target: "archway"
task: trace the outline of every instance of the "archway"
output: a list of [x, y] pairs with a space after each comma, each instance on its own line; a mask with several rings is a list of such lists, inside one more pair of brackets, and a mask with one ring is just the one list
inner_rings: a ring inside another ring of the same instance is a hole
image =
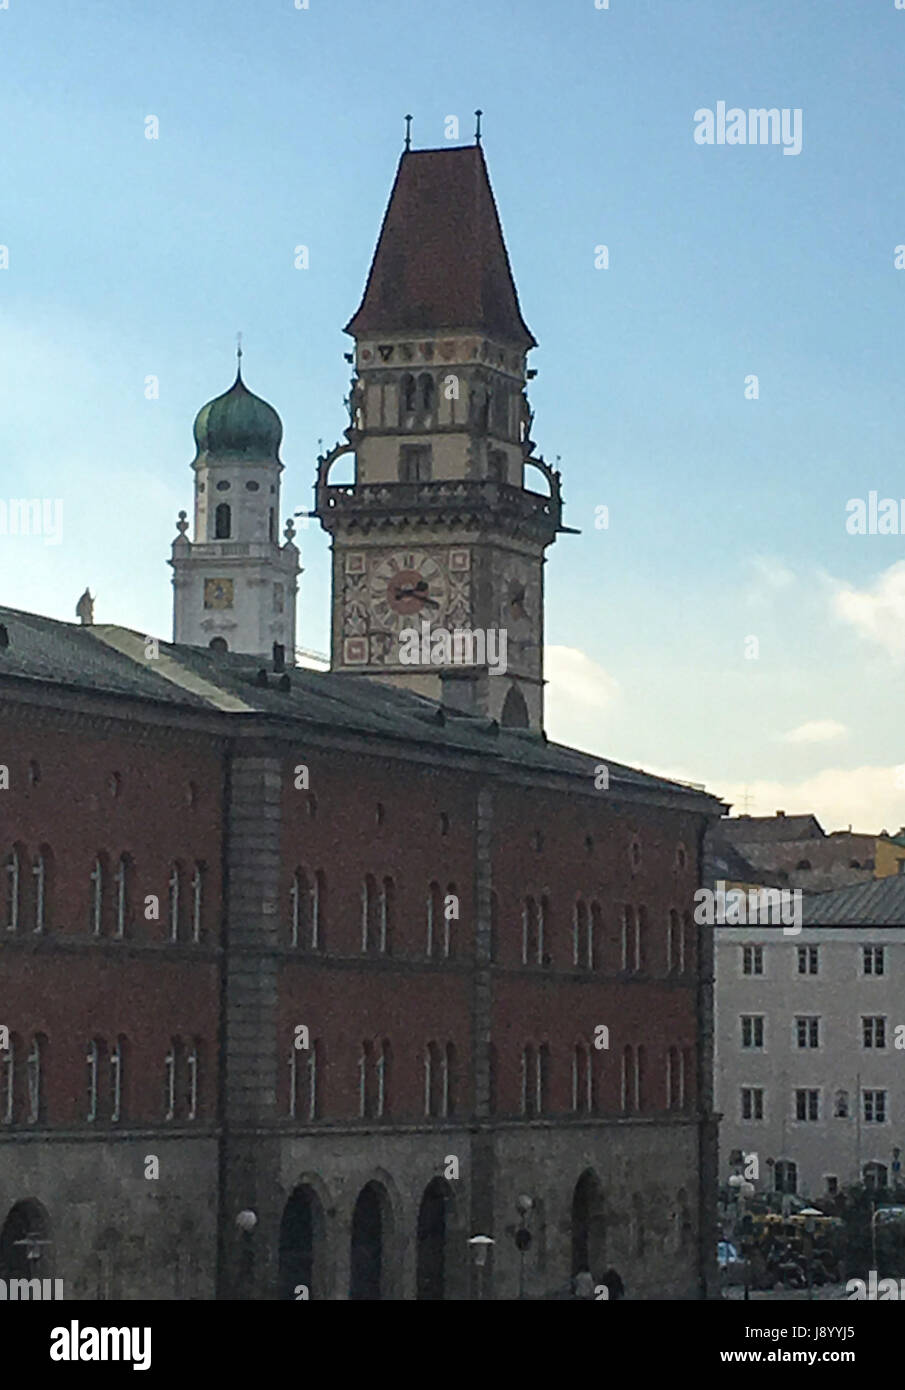
[[362, 1189], [355, 1206], [352, 1223], [350, 1261], [350, 1300], [378, 1300], [386, 1298], [388, 1285], [387, 1252], [392, 1225], [389, 1201], [385, 1190], [379, 1182], [371, 1181]]
[[41, 1278], [52, 1277], [52, 1248], [50, 1222], [45, 1209], [36, 1200], [28, 1199], [16, 1203], [9, 1212], [0, 1233], [0, 1277], [7, 1281], [14, 1278]]
[[309, 1300], [319, 1296], [322, 1274], [324, 1223], [323, 1209], [317, 1196], [310, 1187], [302, 1185], [294, 1190], [286, 1203], [280, 1227], [278, 1293], [280, 1299], [296, 1301], [305, 1288]]
[[501, 727], [527, 729], [529, 726], [529, 718], [527, 706], [524, 697], [518, 687], [513, 684], [506, 695], [501, 714], [500, 721]]
[[452, 1195], [449, 1185], [443, 1178], [436, 1177], [432, 1180], [425, 1190], [419, 1210], [417, 1229], [417, 1264], [416, 1297], [420, 1300], [444, 1300], [447, 1295], [449, 1277], [447, 1251]]
[[586, 1269], [598, 1278], [603, 1272], [605, 1267], [605, 1247], [606, 1229], [603, 1191], [598, 1178], [592, 1170], [586, 1170], [579, 1179], [574, 1189], [571, 1214], [572, 1242], [572, 1275]]

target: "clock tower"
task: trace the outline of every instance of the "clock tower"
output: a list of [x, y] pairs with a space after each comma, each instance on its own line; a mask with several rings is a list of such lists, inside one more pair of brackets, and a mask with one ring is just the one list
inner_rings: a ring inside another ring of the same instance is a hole
[[174, 572], [174, 642], [271, 657], [275, 643], [283, 646], [287, 663], [294, 664], [299, 556], [292, 522], [287, 523], [283, 544], [278, 538], [282, 425], [276, 410], [248, 390], [241, 378], [241, 360], [231, 389], [203, 406], [195, 420], [194, 540], [189, 542], [186, 512], [180, 513], [170, 562]]
[[[378, 677], [508, 725], [540, 731], [543, 726], [543, 570], [545, 549], [563, 528], [559, 475], [532, 451], [527, 354], [536, 343], [521, 313], [479, 137], [474, 146], [403, 153], [361, 304], [345, 330], [356, 340], [346, 439], [319, 459], [315, 513], [332, 538], [332, 670], [346, 674]], [[334, 484], [330, 473], [342, 455], [354, 455], [354, 481]], [[541, 490], [525, 486], [529, 468]]]

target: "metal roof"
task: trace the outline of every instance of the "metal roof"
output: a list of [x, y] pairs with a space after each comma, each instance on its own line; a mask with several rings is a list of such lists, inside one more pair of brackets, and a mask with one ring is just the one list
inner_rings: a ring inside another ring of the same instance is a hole
[[905, 875], [896, 875], [822, 893], [804, 895], [802, 905], [802, 925], [905, 926]]

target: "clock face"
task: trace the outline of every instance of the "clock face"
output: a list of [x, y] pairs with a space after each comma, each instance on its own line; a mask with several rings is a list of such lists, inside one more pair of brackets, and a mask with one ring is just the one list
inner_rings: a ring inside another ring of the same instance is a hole
[[406, 550], [392, 553], [377, 561], [370, 570], [369, 595], [373, 625], [384, 632], [397, 634], [405, 628], [419, 626], [422, 621], [429, 621], [432, 626], [443, 625], [449, 602], [449, 585], [443, 569], [436, 559], [421, 550]]
[[234, 595], [234, 581], [230, 579], [207, 578], [204, 582], [204, 608], [209, 609], [229, 609], [233, 607]]

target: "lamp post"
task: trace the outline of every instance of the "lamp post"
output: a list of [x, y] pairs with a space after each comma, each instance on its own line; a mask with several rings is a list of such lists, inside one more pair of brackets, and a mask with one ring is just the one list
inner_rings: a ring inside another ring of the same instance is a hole
[[517, 1212], [521, 1218], [519, 1225], [514, 1232], [513, 1238], [519, 1254], [519, 1280], [518, 1297], [521, 1301], [525, 1296], [525, 1256], [531, 1246], [533, 1238], [527, 1224], [527, 1219], [534, 1206], [533, 1198], [523, 1194], [518, 1197], [515, 1204]]
[[485, 1296], [484, 1285], [484, 1269], [486, 1265], [489, 1250], [495, 1243], [493, 1238], [481, 1234], [469, 1238], [468, 1244], [471, 1249], [477, 1274], [477, 1293], [478, 1301], [483, 1301]]
[[258, 1223], [257, 1213], [250, 1209], [243, 1209], [237, 1215], [235, 1219], [236, 1226], [240, 1234], [241, 1245], [240, 1249], [239, 1270], [240, 1288], [247, 1288], [249, 1299], [252, 1295], [254, 1274], [254, 1252], [252, 1242], [252, 1235]]

